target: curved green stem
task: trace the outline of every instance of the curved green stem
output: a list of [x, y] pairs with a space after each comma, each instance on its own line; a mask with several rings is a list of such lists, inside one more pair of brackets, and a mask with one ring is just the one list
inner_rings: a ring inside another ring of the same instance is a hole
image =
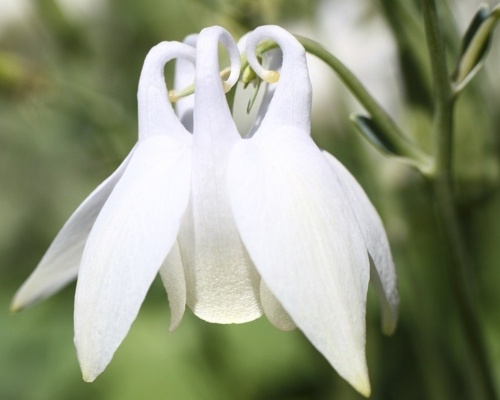
[[431, 181], [436, 203], [437, 213], [444, 232], [444, 238], [448, 249], [450, 273], [453, 285], [453, 292], [467, 341], [471, 366], [471, 377], [476, 377], [476, 392], [483, 393], [484, 398], [491, 399], [497, 399], [496, 390], [487, 354], [483, 331], [476, 309], [472, 289], [469, 284], [468, 274], [472, 270], [470, 257], [468, 253], [463, 231], [458, 214], [453, 182], [453, 161], [452, 157], [453, 143], [453, 115], [455, 98], [452, 89], [446, 63], [446, 57], [443, 37], [440, 30], [436, 8], [434, 0], [422, 0], [425, 27], [432, 68], [435, 91], [435, 115], [436, 159], [434, 167], [428, 177]]
[[422, 151], [405, 136], [395, 122], [370, 94], [363, 85], [349, 69], [337, 58], [316, 41], [300, 36], [296, 36], [300, 43], [304, 46], [305, 50], [319, 58], [332, 68], [341, 80], [370, 115], [376, 124], [384, 133], [398, 154], [410, 160], [423, 172], [427, 171], [430, 164], [430, 157]]

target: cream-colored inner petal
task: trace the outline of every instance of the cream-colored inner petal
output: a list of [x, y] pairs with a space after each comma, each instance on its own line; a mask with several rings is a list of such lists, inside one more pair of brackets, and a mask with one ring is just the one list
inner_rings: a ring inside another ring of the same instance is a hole
[[260, 277], [242, 244], [228, 208], [226, 213], [220, 210], [205, 211], [202, 218], [200, 212], [195, 212], [197, 223], [193, 224], [193, 218], [187, 218], [181, 229], [179, 240], [186, 270], [187, 304], [198, 317], [208, 322], [225, 324], [230, 323], [245, 323], [259, 318], [263, 313], [260, 304], [259, 284]]
[[169, 302], [171, 314], [170, 318], [169, 331], [174, 331], [179, 325], [184, 314], [186, 302], [186, 283], [182, 261], [178, 242], [176, 241], [159, 271], [163, 284], [166, 290]]
[[186, 263], [187, 303], [197, 316], [209, 322], [222, 323], [241, 323], [253, 320], [262, 315], [259, 291], [260, 278], [249, 257], [241, 241], [230, 206], [226, 177], [228, 160], [234, 146], [241, 138], [231, 115], [225, 96], [220, 76], [219, 53], [219, 42], [227, 50], [231, 63], [231, 74], [226, 83], [235, 83], [239, 73], [240, 56], [234, 41], [227, 31], [219, 27], [211, 27], [200, 31], [196, 49], [196, 75], [195, 79], [196, 91], [194, 113], [194, 126], [192, 150], [191, 212], [184, 221], [179, 238], [182, 256]]
[[271, 292], [265, 282], [261, 280], [260, 291], [262, 307], [266, 316], [271, 323], [277, 328], [284, 331], [290, 331], [296, 328], [296, 325], [278, 300]]

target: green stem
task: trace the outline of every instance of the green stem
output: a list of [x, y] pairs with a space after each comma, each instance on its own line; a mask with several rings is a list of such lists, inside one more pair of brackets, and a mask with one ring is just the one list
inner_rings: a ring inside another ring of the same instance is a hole
[[433, 171], [429, 174], [436, 202], [437, 213], [444, 232], [444, 238], [450, 255], [449, 264], [450, 272], [453, 285], [453, 292], [467, 341], [471, 366], [470, 377], [476, 377], [475, 387], [477, 392], [482, 392], [484, 397], [492, 400], [497, 399], [496, 390], [487, 354], [483, 331], [476, 309], [472, 289], [469, 283], [468, 274], [472, 269], [470, 257], [468, 253], [463, 231], [458, 214], [453, 182], [453, 161], [452, 157], [453, 143], [453, 124], [454, 98], [447, 68], [444, 41], [439, 25], [436, 7], [434, 0], [422, 0], [425, 27], [433, 75], [435, 91], [435, 115], [436, 159]]
[[427, 170], [430, 164], [429, 156], [422, 151], [405, 136], [395, 122], [370, 94], [363, 85], [349, 69], [337, 58], [316, 41], [303, 37], [297, 35], [296, 37], [304, 47], [306, 51], [318, 57], [334, 70], [337, 75], [355, 97], [363, 106], [370, 115], [375, 123], [385, 134], [390, 141], [392, 146], [397, 150], [397, 153], [413, 161], [416, 166], [423, 172]]

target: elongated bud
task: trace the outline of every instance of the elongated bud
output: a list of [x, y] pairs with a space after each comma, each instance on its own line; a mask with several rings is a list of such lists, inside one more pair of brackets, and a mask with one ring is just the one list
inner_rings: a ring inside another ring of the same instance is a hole
[[498, 6], [491, 10], [488, 5], [482, 3], [471, 22], [462, 40], [462, 49], [452, 79], [456, 92], [461, 91], [476, 74], [482, 66], [486, 57], [490, 44], [492, 34], [500, 16], [500, 7]]

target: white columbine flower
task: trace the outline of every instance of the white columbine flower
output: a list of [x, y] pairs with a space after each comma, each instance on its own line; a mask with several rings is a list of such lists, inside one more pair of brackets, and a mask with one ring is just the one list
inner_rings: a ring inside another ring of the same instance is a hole
[[[265, 95], [256, 125], [250, 138], [241, 138], [225, 100], [224, 89], [236, 83], [240, 68], [240, 54], [231, 36], [220, 27], [207, 28], [198, 35], [196, 47], [175, 42], [163, 43], [153, 48], [146, 58], [139, 86], [139, 141], [122, 165], [85, 200], [61, 230], [37, 268], [15, 297], [13, 306], [16, 310], [51, 294], [78, 275], [75, 303], [75, 341], [84, 379], [91, 381], [104, 370], [135, 319], [151, 282], [159, 271], [166, 288], [172, 313], [170, 329], [179, 325], [186, 303], [199, 318], [216, 323], [240, 323], [253, 320], [265, 314], [276, 327], [286, 330], [298, 327], [342, 376], [364, 395], [369, 395], [370, 389], [365, 357], [365, 315], [367, 287], [370, 276], [370, 256], [373, 261], [372, 275], [383, 303], [384, 331], [392, 332], [395, 327], [398, 301], [395, 272], [386, 236], [379, 216], [358, 183], [334, 157], [318, 148], [310, 137], [311, 90], [304, 50], [294, 37], [279, 27], [265, 25], [250, 33], [246, 40], [246, 55], [251, 66], [265, 81], [270, 73], [257, 62], [256, 47], [264, 38], [277, 42], [283, 54], [278, 80]], [[174, 58], [181, 58], [176, 70], [181, 87], [195, 74], [195, 99], [185, 99], [178, 109], [182, 124], [169, 103], [163, 77], [163, 64]], [[218, 57], [218, 42], [223, 44], [231, 57], [231, 73], [227, 82], [221, 85]]]

